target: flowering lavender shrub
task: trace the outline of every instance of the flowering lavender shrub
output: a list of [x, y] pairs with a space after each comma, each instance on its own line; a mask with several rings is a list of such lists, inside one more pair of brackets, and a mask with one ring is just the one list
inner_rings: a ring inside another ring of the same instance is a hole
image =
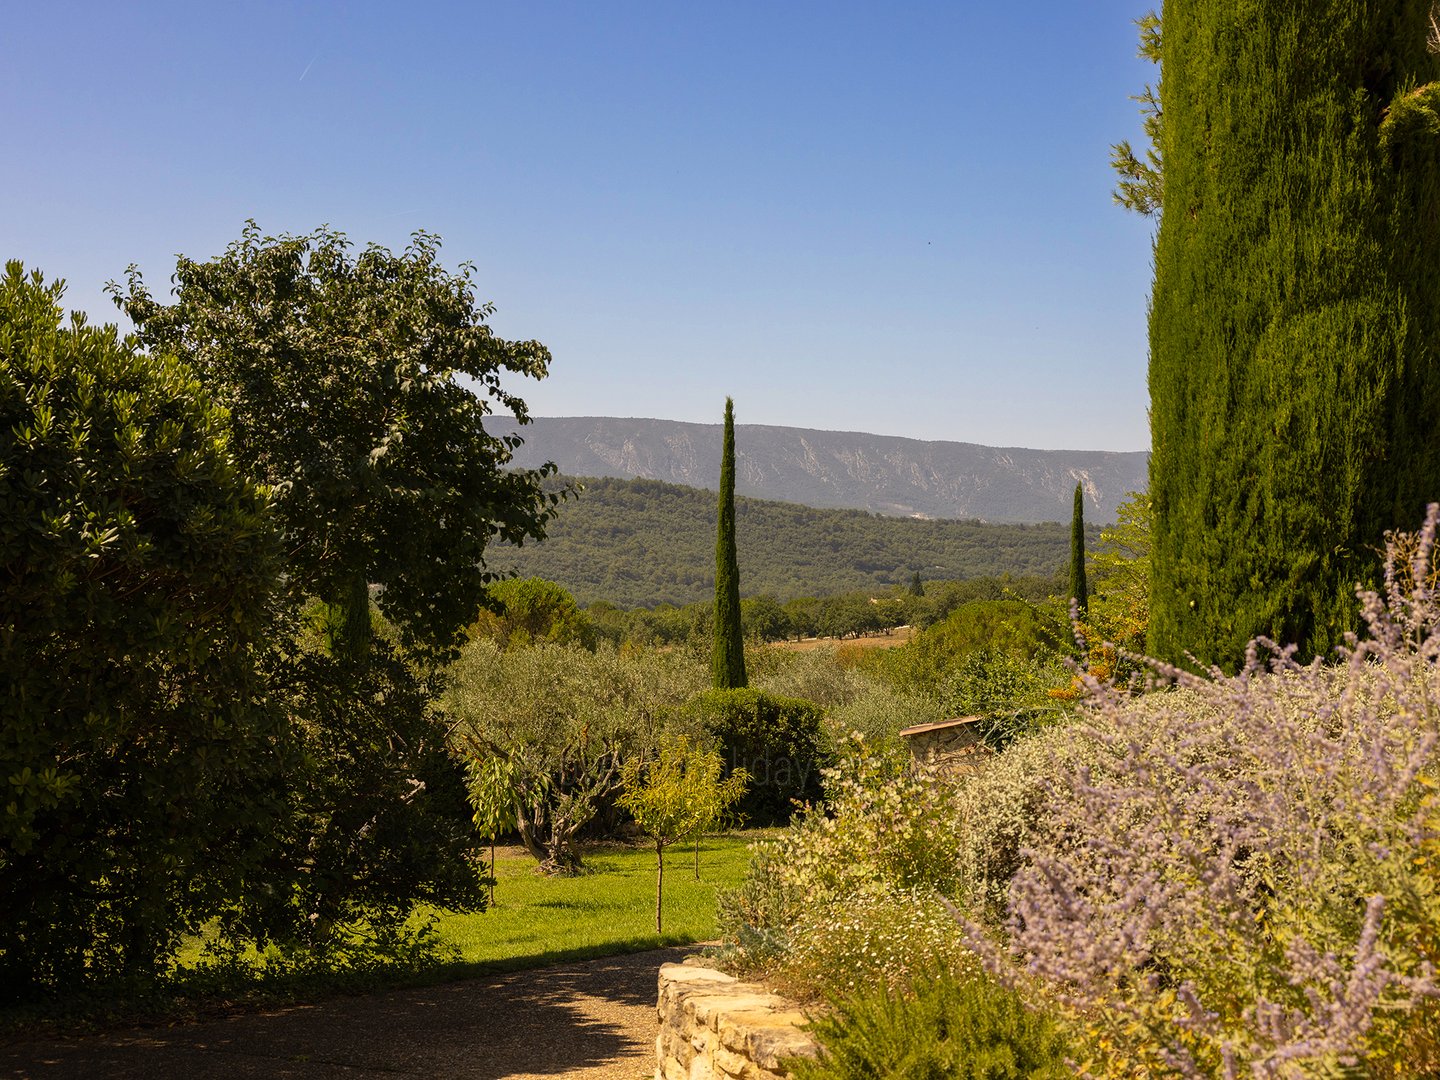
[[1008, 957], [976, 925], [969, 940], [1000, 970], [1011, 960], [1011, 977], [1035, 979], [1073, 1019], [1089, 1027], [1110, 1075], [1299, 1077], [1366, 1069], [1358, 1075], [1434, 1075], [1437, 927], [1440, 915], [1435, 863], [1440, 816], [1433, 793], [1437, 766], [1440, 618], [1431, 560], [1439, 511], [1433, 506], [1421, 534], [1392, 541], [1383, 592], [1359, 594], [1366, 636], [1340, 651], [1339, 664], [1297, 665], [1292, 650], [1257, 641], [1238, 677], [1199, 676], [1147, 662], [1173, 688], [1136, 699], [1113, 687], [1088, 683], [1089, 738], [1102, 764], [1063, 773], [1044, 803], [1009, 891]]
[[955, 889], [949, 895], [974, 918], [1000, 926], [1005, 919], [1011, 880], [1025, 861], [1023, 852], [1030, 846], [1056, 782], [1056, 778], [1081, 768], [1111, 772], [1118, 763], [1095, 739], [1079, 737], [1072, 725], [1051, 727], [1015, 742], [952, 792], [953, 825], [956, 841]]

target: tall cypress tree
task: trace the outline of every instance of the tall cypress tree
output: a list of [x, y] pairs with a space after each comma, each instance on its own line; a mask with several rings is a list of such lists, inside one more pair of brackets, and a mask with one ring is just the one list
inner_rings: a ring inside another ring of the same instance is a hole
[[740, 601], [738, 560], [735, 533], [734, 480], [734, 435], [733, 402], [728, 396], [726, 400], [717, 529], [714, 628], [714, 645], [712, 657], [712, 678], [715, 689], [739, 689], [748, 685], [744, 659]]
[[1088, 604], [1088, 591], [1085, 564], [1085, 547], [1082, 485], [1077, 482], [1074, 493], [1071, 530], [1069, 587], [1071, 599], [1076, 602], [1081, 613], [1087, 612]]
[[1384, 530], [1418, 523], [1426, 501], [1440, 497], [1440, 133], [1440, 58], [1426, 42], [1431, 0], [1166, 0], [1161, 21], [1160, 154], [1164, 172], [1164, 207], [1156, 239], [1149, 382], [1152, 400], [1153, 567], [1149, 648], [1158, 656], [1234, 667], [1254, 634], [1300, 645], [1303, 656], [1325, 654], [1355, 622], [1354, 584], [1375, 577]]

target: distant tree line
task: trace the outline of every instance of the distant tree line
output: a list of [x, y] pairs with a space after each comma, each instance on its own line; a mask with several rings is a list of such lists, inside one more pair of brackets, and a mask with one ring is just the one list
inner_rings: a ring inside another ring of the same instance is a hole
[[[783, 602], [772, 594], [745, 596], [740, 603], [742, 634], [747, 642], [769, 643], [820, 637], [841, 640], [874, 634], [907, 625], [921, 630], [944, 620], [956, 609], [971, 602], [1007, 600], [1040, 603], [1063, 592], [1067, 583], [1059, 572], [1048, 576], [1002, 577], [930, 582], [918, 596], [909, 587], [854, 591], [823, 597], [796, 597]], [[490, 586], [491, 609], [481, 614], [471, 631], [473, 637], [489, 638], [502, 647], [536, 643], [579, 644], [592, 649], [601, 644], [648, 646], [690, 645], [708, 649], [713, 639], [713, 603], [705, 600], [681, 606], [662, 604], [652, 608], [625, 608], [602, 599], [581, 609], [567, 590], [553, 582], [535, 578], [509, 580]]]
[[[791, 504], [736, 498], [736, 534], [742, 587], [750, 596], [825, 597], [859, 590], [877, 594], [894, 587], [927, 588], [935, 580], [1047, 576], [1065, 564], [1071, 547], [1067, 523], [997, 524], [975, 521], [934, 521], [883, 516], [859, 510], [822, 510]], [[552, 490], [573, 483], [584, 487], [578, 499], [567, 501], [547, 527], [546, 542], [494, 552], [493, 562], [514, 568], [520, 576], [549, 579], [567, 588], [582, 606], [603, 601], [626, 608], [688, 605], [714, 596], [715, 493], [649, 480], [551, 478]], [[1098, 542], [1099, 526], [1086, 526], [1087, 544]]]

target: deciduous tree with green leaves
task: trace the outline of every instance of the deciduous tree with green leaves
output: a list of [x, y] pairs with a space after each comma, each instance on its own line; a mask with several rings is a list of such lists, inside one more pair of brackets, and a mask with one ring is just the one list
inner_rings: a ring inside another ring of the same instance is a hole
[[489, 878], [489, 903], [493, 906], [494, 898], [496, 863], [496, 844], [500, 834], [517, 826], [514, 793], [519, 779], [514, 762], [504, 755], [492, 754], [484, 757], [475, 756], [466, 763], [468, 793], [473, 812], [473, 820], [478, 832], [490, 840]]
[[[465, 819], [463, 777], [448, 755], [445, 726], [434, 708], [436, 665], [455, 655], [463, 631], [481, 609], [486, 585], [501, 575], [485, 562], [491, 542], [538, 540], [564, 491], [541, 491], [550, 466], [534, 471], [506, 469], [518, 439], [487, 434], [484, 417], [498, 406], [526, 420], [525, 403], [502, 387], [505, 376], [544, 376], [550, 353], [539, 343], [503, 341], [486, 325], [492, 307], [477, 302], [469, 264], [453, 274], [441, 265], [438, 238], [419, 231], [401, 254], [373, 245], [356, 252], [342, 234], [323, 227], [306, 236], [266, 237], [252, 221], [223, 255], [208, 261], [179, 258], [171, 303], [155, 298], [133, 266], [125, 288], [109, 286], [152, 354], [178, 353], [229, 413], [235, 453], [244, 469], [274, 489], [291, 611], [316, 596], [329, 606], [324, 654], [292, 645], [271, 674], [304, 752], [285, 789], [290, 819], [278, 832], [272, 882], [249, 893], [255, 903], [236, 920], [252, 934], [284, 937], [287, 923], [305, 940], [308, 928], [402, 920], [412, 901], [472, 907], [482, 899], [467, 852], [474, 835]], [[371, 587], [399, 645], [371, 638]]]
[[1131, 493], [1117, 509], [1117, 522], [1101, 531], [1100, 545], [1089, 557], [1090, 575], [1094, 583], [1087, 620], [1094, 632], [1095, 644], [1105, 640], [1136, 655], [1144, 651], [1149, 617], [1151, 498], [1145, 493]]
[[[453, 657], [460, 633], [480, 612], [486, 584], [500, 576], [485, 563], [489, 543], [539, 539], [563, 493], [540, 490], [553, 465], [534, 471], [507, 469], [517, 438], [488, 435], [483, 420], [495, 405], [526, 421], [526, 403], [500, 385], [504, 375], [542, 378], [551, 356], [539, 342], [501, 340], [486, 323], [494, 308], [477, 302], [470, 264], [451, 274], [439, 263], [439, 238], [419, 231], [400, 255], [373, 244], [356, 253], [344, 235], [324, 227], [306, 236], [265, 237], [253, 221], [221, 257], [205, 262], [178, 259], [172, 304], [153, 298], [137, 268], [131, 267], [124, 290], [112, 282], [110, 290], [150, 350], [182, 356], [230, 413], [236, 454], [254, 476], [272, 487], [283, 532], [290, 589], [345, 609], [368, 610], [368, 585], [379, 585], [378, 605], [411, 653]], [[370, 621], [358, 617], [346, 623], [364, 636]]]
[[[726, 808], [741, 799], [750, 776], [744, 769], [737, 769], [722, 779], [725, 761], [719, 752], [689, 745], [673, 738], [662, 742], [657, 759], [647, 762], [635, 758], [624, 766], [619, 803], [654, 842], [657, 859], [656, 934], [662, 933], [664, 849], [677, 842], [694, 837], [715, 826]], [[699, 878], [698, 845], [695, 877]]]
[[554, 582], [539, 578], [515, 578], [493, 583], [487, 590], [488, 609], [481, 612], [471, 630], [472, 635], [492, 638], [503, 648], [524, 646], [541, 642], [594, 646], [596, 639], [595, 631], [568, 591]]

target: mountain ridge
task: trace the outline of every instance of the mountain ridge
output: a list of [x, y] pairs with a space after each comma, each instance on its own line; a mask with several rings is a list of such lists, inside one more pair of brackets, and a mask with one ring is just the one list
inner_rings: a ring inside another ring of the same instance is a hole
[[[1148, 451], [1044, 450], [760, 424], [736, 424], [736, 491], [741, 495], [826, 509], [860, 509], [889, 516], [1022, 523], [1069, 520], [1075, 483], [1080, 482], [1085, 494], [1087, 520], [1103, 523], [1115, 520], [1115, 509], [1131, 491], [1144, 490], [1148, 480]], [[507, 416], [491, 416], [486, 428], [495, 435], [518, 434], [523, 440], [511, 464], [530, 469], [552, 460], [568, 475], [655, 480], [714, 491], [718, 485], [722, 425], [647, 418], [594, 417], [534, 417], [524, 426]]]

